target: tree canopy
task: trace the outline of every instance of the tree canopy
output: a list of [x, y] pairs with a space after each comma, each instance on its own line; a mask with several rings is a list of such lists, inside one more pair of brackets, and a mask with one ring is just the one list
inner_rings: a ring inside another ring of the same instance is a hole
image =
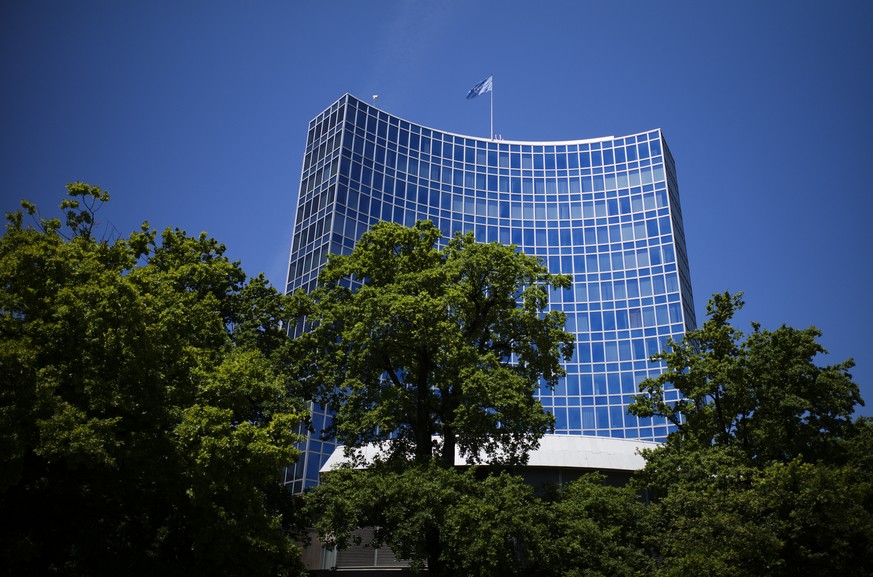
[[[356, 522], [377, 523], [382, 528], [376, 535], [418, 563], [426, 562], [431, 575], [453, 574], [473, 544], [453, 531], [460, 516], [482, 500], [482, 491], [510, 495], [513, 489], [478, 484], [454, 469], [456, 449], [471, 463], [522, 464], [541, 436], [553, 427], [553, 418], [533, 396], [539, 387], [552, 387], [564, 373], [559, 361], [571, 357], [574, 338], [563, 329], [565, 314], [547, 310], [549, 290], [569, 287], [569, 278], [550, 274], [537, 258], [519, 253], [514, 246], [476, 243], [472, 234], [455, 236], [440, 247], [441, 232], [428, 220], [409, 228], [383, 221], [364, 234], [349, 256], [331, 256], [314, 291], [296, 296], [300, 312], [305, 313], [310, 330], [297, 340], [301, 371], [314, 391], [315, 399], [335, 412], [331, 434], [347, 447], [349, 454], [369, 443], [379, 443], [384, 453], [380, 465], [369, 463], [370, 471], [335, 472], [316, 490], [313, 499], [324, 513], [318, 521], [321, 532], [342, 539]], [[505, 560], [505, 551], [492, 542], [490, 554], [495, 567]]]
[[389, 469], [380, 467], [363, 470], [343, 469], [331, 472], [310, 498], [309, 504], [326, 540], [333, 546], [344, 547], [356, 541], [356, 528], [375, 527], [372, 546], [388, 545], [399, 558], [411, 560], [413, 569], [422, 570], [426, 565], [431, 575], [519, 575], [524, 566], [516, 556], [539, 542], [536, 536], [543, 532], [537, 515], [541, 510], [532, 490], [520, 477], [507, 474], [478, 478], [474, 469], [459, 471], [443, 468], [432, 462], [425, 464], [412, 463], [409, 467]]
[[572, 356], [573, 337], [563, 329], [565, 314], [546, 310], [550, 288], [569, 287], [569, 277], [550, 274], [537, 258], [524, 255], [511, 246], [476, 243], [472, 234], [458, 235], [439, 248], [440, 232], [430, 221], [422, 221], [410, 228], [383, 221], [364, 234], [350, 255], [332, 255], [319, 277], [319, 288], [297, 297], [312, 329], [299, 339], [301, 367], [320, 402], [335, 411], [332, 433], [349, 448], [380, 442], [392, 458], [427, 461], [435, 457], [447, 468], [454, 465], [456, 447], [471, 462], [522, 462], [539, 437], [553, 426], [553, 418], [533, 396], [539, 386], [552, 387], [564, 373], [560, 361]]
[[[663, 375], [641, 383], [641, 392], [630, 410], [639, 416], [664, 415], [676, 425], [663, 447], [644, 451], [646, 466], [627, 488], [613, 488], [590, 476], [539, 495], [519, 479], [487, 467], [465, 471], [453, 470], [437, 462], [407, 461], [405, 468], [381, 462], [367, 470], [342, 469], [331, 473], [309, 499], [319, 513], [318, 528], [342, 547], [357, 526], [375, 525], [374, 545], [386, 544], [421, 567], [425, 561], [431, 574], [508, 575], [654, 575], [669, 577], [692, 574], [713, 576], [870, 575], [873, 571], [873, 426], [868, 419], [852, 420], [852, 412], [862, 400], [850, 374], [851, 360], [821, 367], [815, 358], [824, 351], [817, 328], [800, 330], [785, 326], [771, 332], [754, 323], [748, 337], [730, 324], [742, 302], [741, 295], [716, 294], [708, 306], [709, 320], [652, 359], [667, 364]], [[674, 387], [682, 393], [680, 402], [665, 401], [667, 387]], [[382, 312], [394, 310], [388, 298], [372, 308]], [[373, 376], [388, 367], [374, 363]], [[340, 332], [325, 332], [338, 344]], [[404, 336], [393, 343], [416, 342]], [[376, 260], [384, 265], [390, 252]], [[344, 311], [332, 319], [348, 319]]]
[[[873, 429], [867, 419], [851, 420], [855, 406], [862, 403], [857, 385], [851, 379], [852, 360], [818, 367], [814, 357], [826, 351], [817, 340], [822, 335], [816, 327], [801, 330], [786, 326], [768, 332], [755, 323], [748, 337], [730, 324], [735, 312], [743, 306], [741, 295], [715, 294], [707, 307], [708, 319], [698, 330], [688, 332], [681, 343], [672, 342], [654, 360], [665, 360], [668, 369], [658, 377], [640, 383], [641, 392], [629, 411], [639, 416], [664, 415], [677, 426], [662, 448], [645, 451], [646, 465], [636, 484], [653, 498], [652, 513], [657, 522], [659, 575], [674, 576], [691, 574], [716, 576], [869, 575], [873, 572], [873, 491], [869, 452]], [[684, 397], [676, 403], [664, 402], [664, 387], [673, 385]]]
[[607, 486], [600, 475], [588, 475], [567, 484], [539, 491], [518, 475], [475, 467], [464, 470], [445, 469], [434, 463], [423, 465], [415, 463], [404, 469], [337, 470], [330, 473], [310, 498], [309, 504], [322, 527], [331, 529], [322, 533], [330, 545], [342, 547], [355, 542], [359, 527], [374, 527], [373, 542], [359, 544], [375, 546], [389, 545], [397, 557], [411, 559], [413, 568], [422, 569], [426, 560], [429, 574], [435, 574], [426, 535], [439, 534], [439, 571], [445, 575], [549, 577], [570, 576], [603, 577], [651, 574], [655, 567], [652, 516], [633, 488]]
[[[25, 210], [7, 214], [8, 226], [0, 241], [0, 461], [0, 559], [11, 574], [113, 575], [252, 574], [287, 574], [299, 571], [299, 550], [288, 534], [295, 504], [278, 483], [278, 470], [295, 460], [296, 431], [304, 415], [298, 391], [286, 372], [288, 339], [280, 321], [288, 316], [288, 301], [260, 277], [247, 280], [239, 264], [226, 259], [224, 246], [203, 234], [194, 238], [179, 230], [166, 229], [160, 236], [146, 224], [126, 238], [98, 239], [97, 210], [110, 196], [96, 187], [78, 183], [67, 186], [69, 196], [62, 204], [66, 220], [41, 218], [32, 204], [23, 203]], [[37, 226], [24, 223], [29, 215]]]
[[[729, 322], [743, 305], [742, 295], [715, 294], [706, 307], [708, 318], [699, 329], [688, 332], [680, 343], [670, 341], [665, 349], [652, 358], [666, 362], [666, 370], [657, 377], [640, 383], [641, 393], [628, 410], [639, 417], [664, 415], [676, 426], [676, 433], [670, 436], [669, 443], [705, 447], [712, 445], [736, 447], [750, 459], [765, 462], [790, 459], [802, 455], [808, 459], [828, 458], [836, 448], [837, 442], [851, 432], [855, 405], [863, 404], [857, 384], [853, 382], [849, 370], [855, 365], [851, 359], [834, 365], [817, 366], [814, 357], [827, 352], [817, 340], [822, 334], [817, 328], [798, 329], [784, 325], [774, 331], [763, 330], [756, 322], [748, 338]], [[664, 390], [668, 385], [678, 389], [683, 397], [677, 402], [665, 401]]]

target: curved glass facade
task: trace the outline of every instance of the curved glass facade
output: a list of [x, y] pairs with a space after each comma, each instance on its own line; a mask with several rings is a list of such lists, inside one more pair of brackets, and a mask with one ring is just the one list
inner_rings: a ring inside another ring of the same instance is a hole
[[[664, 440], [668, 425], [663, 419], [636, 419], [625, 410], [640, 381], [662, 370], [647, 360], [671, 337], [677, 339], [696, 324], [674, 162], [659, 129], [627, 136], [558, 142], [524, 142], [482, 139], [438, 131], [400, 119], [346, 94], [310, 123], [300, 186], [286, 290], [312, 289], [329, 252], [347, 254], [364, 232], [381, 219], [411, 225], [418, 219], [432, 220], [448, 238], [456, 232], [473, 231], [478, 241], [512, 244], [544, 261], [551, 272], [572, 275], [572, 289], [553, 291], [550, 305], [567, 313], [567, 329], [577, 336], [575, 355], [566, 365], [567, 375], [553, 391], [543, 389], [539, 399], [556, 418], [556, 433]], [[293, 477], [317, 482], [318, 470], [334, 446], [312, 438]], [[315, 427], [328, 416], [316, 411]]]

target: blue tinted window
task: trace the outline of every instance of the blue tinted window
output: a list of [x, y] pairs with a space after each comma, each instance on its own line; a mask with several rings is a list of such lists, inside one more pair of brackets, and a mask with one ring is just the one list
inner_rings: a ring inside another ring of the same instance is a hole
[[642, 328], [642, 312], [639, 308], [635, 308], [628, 311], [630, 327], [633, 328]]
[[594, 390], [594, 394], [599, 395], [605, 395], [608, 393], [606, 375], [602, 374], [596, 374], [593, 376]]
[[645, 341], [642, 339], [633, 339], [631, 342], [633, 350], [633, 358], [636, 360], [644, 360], [647, 358], [645, 345]]
[[[600, 299], [600, 287], [599, 283], [591, 283], [587, 285], [588, 289], [588, 297], [590, 302], [599, 301]], [[594, 314], [600, 314], [598, 313], [591, 313]], [[594, 255], [593, 258], [597, 258]]]
[[598, 429], [604, 429], [609, 428], [609, 424], [608, 407], [596, 407], [596, 425]]
[[637, 145], [639, 157], [640, 159], [649, 157], [648, 143], [644, 142]]
[[[630, 341], [626, 340], [622, 340], [618, 342], [619, 350], [619, 357], [621, 361], [628, 361], [632, 360], [631, 345]], [[626, 390], [623, 382], [622, 388], [622, 392], [633, 392], [633, 388], [632, 375], [628, 373], [623, 373], [622, 376], [623, 381], [626, 377], [630, 384], [630, 390]]]
[[[589, 321], [591, 328], [591, 332], [602, 332], [603, 329], [602, 318], [601, 314], [598, 312], [589, 312]], [[602, 353], [599, 361], [595, 355], [595, 362], [603, 362], [602, 361]], [[593, 287], [589, 285], [589, 291]]]
[[591, 358], [592, 360], [590, 345], [587, 343], [579, 343], [575, 349], [574, 355], [576, 355], [581, 363], [591, 363]]
[[625, 147], [619, 147], [614, 149], [615, 163], [622, 163], [626, 162]]
[[[623, 425], [622, 420], [625, 410], [623, 406], [617, 405], [610, 407], [610, 415], [611, 423], [612, 427], [622, 427]], [[620, 434], [613, 436], [621, 436]]]
[[678, 323], [682, 321], [681, 308], [680, 303], [672, 303], [668, 304], [669, 312], [670, 323]]
[[596, 428], [595, 419], [595, 409], [592, 407], [586, 407], [582, 409], [582, 423], [583, 429], [587, 429], [592, 430]]

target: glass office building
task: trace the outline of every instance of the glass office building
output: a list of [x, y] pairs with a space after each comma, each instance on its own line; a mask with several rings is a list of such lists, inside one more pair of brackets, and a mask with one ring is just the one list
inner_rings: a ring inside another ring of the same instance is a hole
[[[662, 441], [669, 430], [665, 419], [637, 419], [626, 411], [639, 382], [663, 369], [647, 360], [671, 337], [676, 339], [696, 325], [674, 161], [659, 129], [626, 136], [552, 142], [491, 140], [443, 132], [403, 120], [347, 94], [310, 122], [300, 183], [286, 291], [311, 290], [329, 253], [348, 254], [362, 234], [380, 219], [410, 225], [421, 218], [433, 221], [447, 238], [457, 232], [473, 231], [478, 241], [511, 244], [542, 259], [551, 272], [571, 275], [572, 289], [552, 291], [550, 305], [567, 313], [567, 327], [577, 338], [574, 356], [566, 365], [567, 375], [554, 390], [542, 390], [539, 397], [545, 408], [556, 416], [556, 434], [592, 435]], [[295, 491], [318, 482], [318, 470], [336, 446], [315, 435], [308, 439], [300, 462], [285, 475]], [[314, 406], [314, 425], [317, 431], [329, 417]]]

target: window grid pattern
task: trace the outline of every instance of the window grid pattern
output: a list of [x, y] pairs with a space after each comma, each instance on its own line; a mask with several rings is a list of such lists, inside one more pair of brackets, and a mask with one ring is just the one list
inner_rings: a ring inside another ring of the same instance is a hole
[[[545, 408], [556, 416], [556, 433], [664, 440], [669, 424], [663, 419], [636, 419], [625, 410], [641, 381], [664, 370], [647, 359], [670, 339], [696, 327], [674, 161], [659, 129], [623, 137], [555, 143], [499, 142], [446, 133], [409, 123], [347, 95], [310, 123], [286, 290], [311, 289], [328, 253], [348, 254], [362, 234], [381, 219], [411, 225], [418, 219], [430, 219], [449, 237], [458, 232], [473, 232], [478, 241], [511, 244], [543, 260], [551, 272], [571, 275], [573, 287], [552, 291], [549, 306], [567, 313], [567, 329], [576, 335], [576, 353], [565, 365], [568, 374], [553, 390], [541, 389], [538, 395]], [[676, 391], [669, 391], [668, 399], [678, 399]]]

